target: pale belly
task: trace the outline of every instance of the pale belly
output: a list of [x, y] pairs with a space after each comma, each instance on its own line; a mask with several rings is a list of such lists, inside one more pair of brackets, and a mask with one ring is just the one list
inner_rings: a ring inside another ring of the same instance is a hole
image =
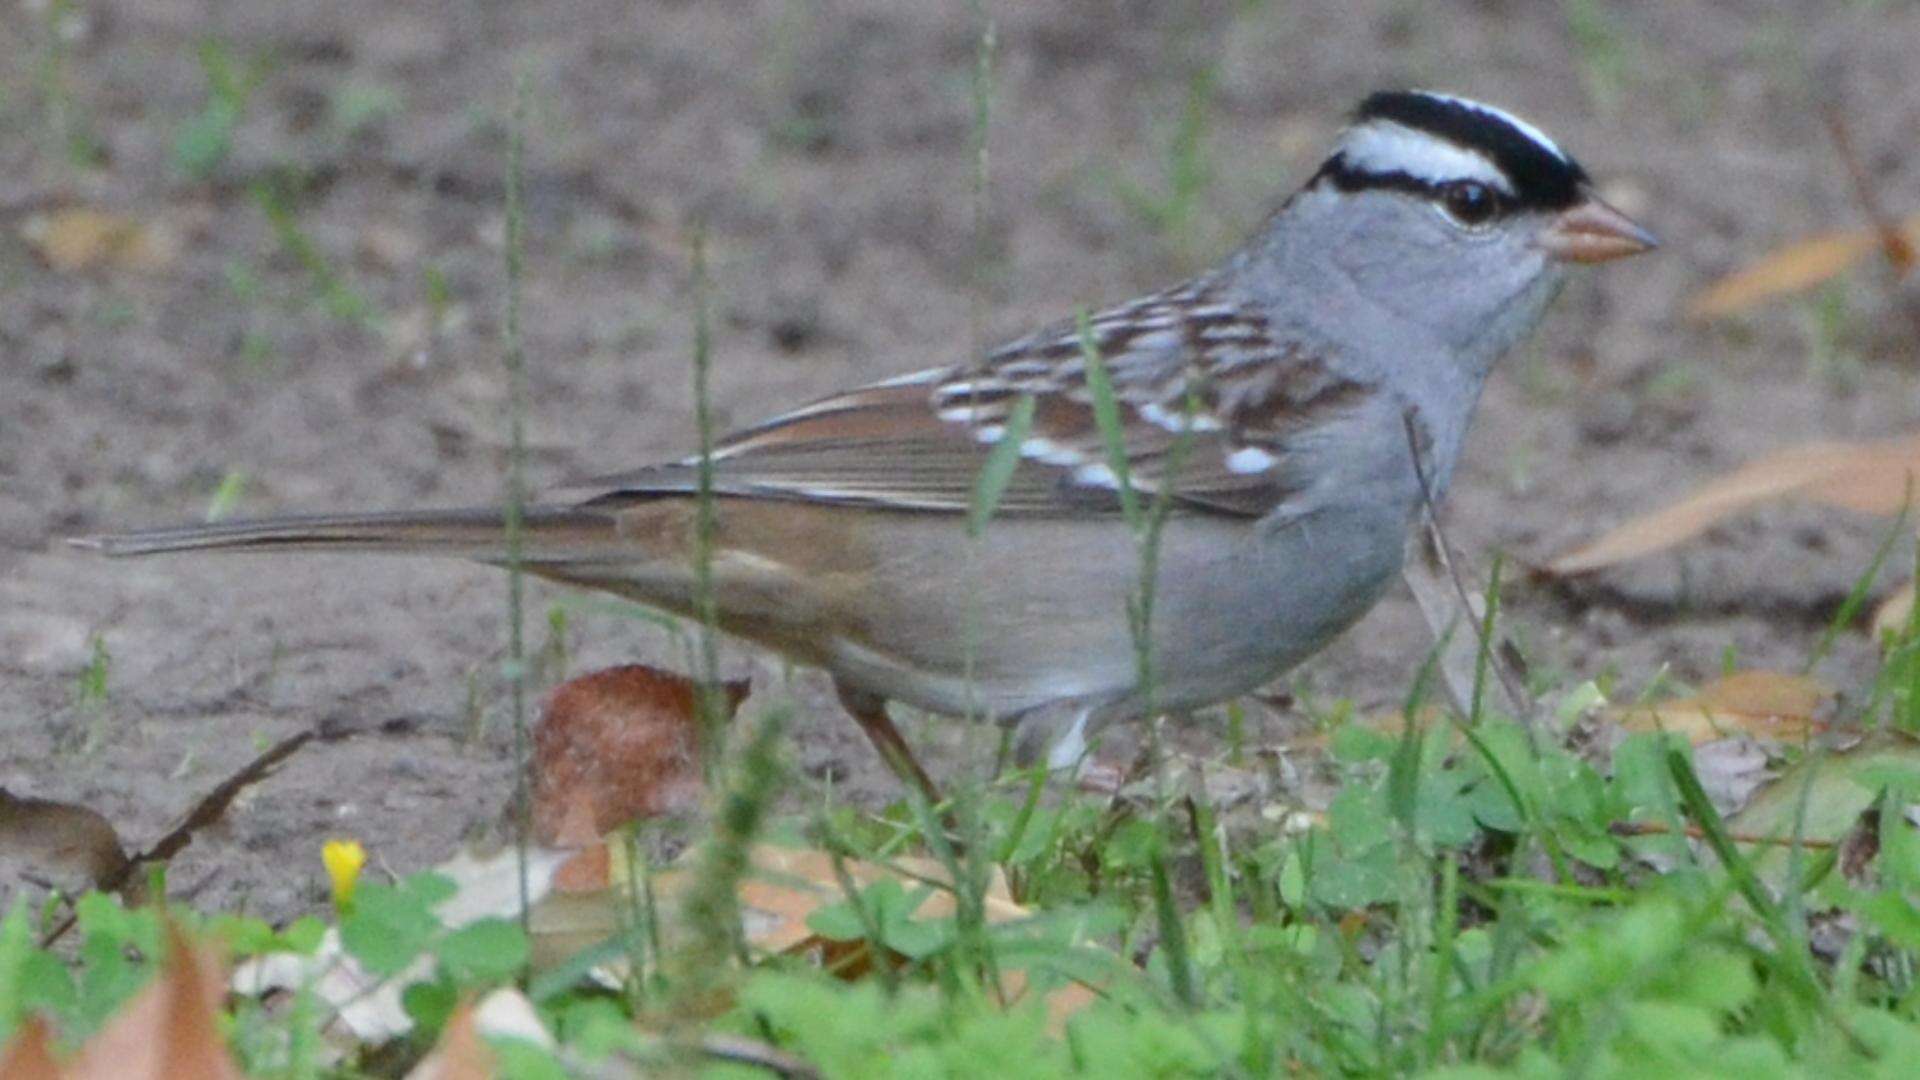
[[[824, 666], [853, 686], [934, 712], [1015, 718], [1033, 710], [1066, 706], [1097, 711], [1099, 722], [1156, 711], [1179, 711], [1212, 704], [1258, 688], [1317, 651], [1368, 611], [1399, 572], [1408, 518], [1399, 508], [1377, 506], [1319, 512], [1306, 519], [1277, 525], [1196, 516], [1170, 519], [1162, 536], [1151, 616], [1151, 689], [1142, 685], [1140, 656], [1127, 612], [1143, 581], [1140, 550], [1121, 521], [1021, 519], [993, 523], [985, 540], [973, 546], [935, 519], [880, 566], [881, 588], [853, 629], [822, 643]], [[952, 589], [954, 576], [969, 584]]]

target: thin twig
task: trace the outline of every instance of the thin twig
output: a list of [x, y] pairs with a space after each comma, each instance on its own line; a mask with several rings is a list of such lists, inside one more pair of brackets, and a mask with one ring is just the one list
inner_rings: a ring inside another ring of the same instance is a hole
[[[1615, 822], [1608, 829], [1614, 836], [1628, 837], [1674, 835], [1677, 831], [1692, 840], [1707, 840], [1707, 833], [1697, 825], [1689, 824], [1679, 831], [1662, 822], [1645, 821], [1641, 822]], [[1829, 849], [1839, 846], [1837, 841], [1801, 838], [1797, 839], [1730, 832], [1726, 834], [1732, 841], [1740, 844], [1785, 847], [1796, 846], [1814, 849]]]
[[701, 1054], [718, 1060], [765, 1069], [781, 1077], [793, 1080], [814, 1080], [822, 1075], [817, 1068], [804, 1060], [765, 1043], [742, 1036], [726, 1034], [710, 1034], [700, 1037]]
[[[1876, 188], [1854, 144], [1850, 127], [1836, 102], [1829, 100], [1822, 104], [1822, 115], [1836, 152], [1847, 172], [1856, 200], [1877, 237], [1882, 255], [1893, 272], [1896, 283], [1911, 274], [1917, 255], [1895, 219], [1887, 213]], [[1893, 299], [1912, 325], [1916, 336], [1920, 338], [1920, 299], [1895, 289]]]
[[[316, 738], [317, 732], [309, 728], [282, 739], [233, 773], [196, 801], [176, 823], [144, 850], [126, 859], [113, 873], [104, 876], [94, 884], [101, 892], [116, 892], [125, 888], [139, 868], [169, 859], [189, 844], [198, 831], [218, 821], [241, 792], [271, 775], [291, 756]], [[74, 925], [75, 916], [70, 914], [43, 936], [39, 946], [44, 949], [60, 939]]]
[[723, 756], [726, 714], [719, 682], [719, 612], [714, 574], [714, 552], [718, 528], [714, 474], [715, 423], [710, 400], [711, 341], [710, 284], [704, 223], [694, 226], [691, 251], [693, 326], [693, 394], [698, 445], [693, 564], [695, 605], [699, 616], [700, 670], [698, 674], [703, 777], [710, 788], [718, 789]]
[[[1410, 456], [1423, 504], [1423, 527], [1426, 533], [1424, 551], [1429, 554], [1453, 586], [1463, 619], [1470, 624], [1480, 647], [1508, 699], [1508, 705], [1530, 735], [1535, 727], [1535, 703], [1504, 657], [1505, 642], [1492, 640], [1486, 627], [1473, 617], [1473, 606], [1440, 523], [1433, 489], [1420, 446], [1415, 412], [1410, 406], [1402, 416]], [[1458, 695], [1449, 670], [1449, 687]]]

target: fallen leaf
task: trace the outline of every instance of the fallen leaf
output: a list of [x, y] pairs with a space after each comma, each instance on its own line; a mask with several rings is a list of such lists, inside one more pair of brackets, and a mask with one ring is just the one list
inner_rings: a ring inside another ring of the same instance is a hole
[[509, 986], [496, 989], [484, 996], [474, 1008], [474, 1020], [478, 1033], [488, 1039], [512, 1038], [524, 1041], [550, 1051], [557, 1046], [556, 1040], [540, 1018], [537, 1010], [530, 999], [518, 989]]
[[0, 787], [0, 857], [15, 859], [44, 875], [82, 879], [87, 887], [111, 888], [118, 882], [128, 862], [116, 830], [104, 816], [89, 808], [62, 802], [17, 796]]
[[[394, 977], [382, 978], [364, 970], [343, 948], [338, 928], [329, 928], [312, 954], [273, 953], [251, 959], [237, 966], [230, 982], [233, 992], [254, 996], [311, 985], [314, 995], [336, 1012], [327, 1030], [361, 1043], [378, 1044], [407, 1033], [414, 1026], [401, 1001], [406, 987], [431, 976], [434, 960], [424, 956]], [[518, 919], [520, 910], [520, 858], [512, 847], [485, 855], [464, 852], [434, 870], [455, 882], [458, 892], [434, 908], [434, 915], [451, 931], [488, 917]], [[533, 848], [527, 854], [527, 890], [536, 923], [552, 890], [555, 871], [574, 854]], [[580, 946], [605, 939], [607, 931]]]
[[[1797, 836], [1805, 844], [1828, 845], [1843, 842], [1889, 782], [1920, 783], [1920, 744], [1908, 736], [1882, 733], [1843, 751], [1809, 755], [1763, 787], [1743, 809], [1725, 819], [1728, 834], [1741, 838], [1790, 841]], [[1748, 853], [1751, 866], [1778, 892], [1788, 879], [1792, 853], [1789, 845], [1775, 843], [1754, 846]]]
[[1743, 671], [1709, 682], [1692, 695], [1663, 702], [1616, 707], [1605, 714], [1626, 730], [1637, 732], [1665, 732], [1683, 734], [1695, 747], [1735, 735], [1783, 741], [1800, 741], [1828, 726], [1815, 717], [1836, 698], [1833, 689], [1810, 677], [1767, 671]]
[[1589, 544], [1549, 561], [1544, 571], [1559, 576], [1581, 574], [1672, 547], [1699, 534], [1726, 517], [1760, 502], [1792, 496], [1855, 511], [1892, 515], [1903, 509], [1910, 490], [1920, 492], [1920, 434], [1870, 443], [1819, 442], [1781, 450], [1746, 465], [1720, 479], [1708, 483], [1673, 505], [1629, 520]]
[[[1714, 282], [1692, 298], [1687, 307], [1688, 318], [1709, 319], [1748, 309], [1775, 297], [1809, 289], [1830, 280], [1885, 246], [1885, 239], [1872, 228], [1822, 234], [1779, 248], [1753, 263]], [[1898, 230], [1899, 238], [1910, 246], [1920, 245], [1920, 214], [1907, 219]]]
[[75, 208], [34, 216], [22, 225], [22, 235], [50, 268], [65, 274], [102, 267], [145, 272], [164, 270], [177, 256], [178, 243], [170, 230], [150, 225], [122, 215], [86, 208]]
[[1910, 622], [1916, 596], [1916, 582], [1909, 581], [1891, 595], [1878, 606], [1871, 621], [1871, 633], [1876, 640], [1903, 632]]
[[62, 1074], [52, 1052], [52, 1040], [50, 1028], [42, 1016], [35, 1014], [24, 1019], [0, 1054], [0, 1076], [10, 1080], [61, 1080]]
[[1068, 1019], [1101, 1000], [1101, 994], [1092, 987], [1076, 982], [1059, 987], [1047, 994], [1044, 999], [1048, 1018], [1047, 1027], [1048, 1032], [1057, 1037], [1064, 1035]]
[[493, 1055], [480, 1037], [474, 1009], [471, 1004], [462, 1002], [450, 1017], [434, 1050], [406, 1075], [409, 1080], [488, 1080], [495, 1075]]
[[240, 1080], [241, 1074], [221, 1035], [219, 1013], [227, 982], [213, 954], [189, 940], [176, 923], [167, 922], [167, 954], [158, 976], [82, 1047], [67, 1069], [68, 1080], [169, 1080], [183, 1076], [201, 1080]]
[[1705, 741], [1694, 748], [1693, 766], [1696, 777], [1718, 813], [1724, 817], [1746, 807], [1758, 791], [1779, 775], [1772, 758], [1755, 738], [1743, 735]]
[[[751, 852], [751, 869], [737, 891], [743, 908], [762, 917], [756, 928], [750, 918], [747, 943], [768, 952], [800, 952], [824, 942], [807, 924], [813, 912], [846, 899], [829, 854], [823, 851], [759, 845]], [[853, 883], [863, 889], [889, 877], [911, 886], [919, 884], [952, 885], [944, 865], [932, 858], [904, 856], [884, 865], [857, 860], [841, 860]], [[987, 923], [1002, 923], [1027, 916], [1027, 910], [1013, 901], [1005, 875], [996, 866], [982, 900]], [[932, 888], [911, 915], [919, 920], [953, 917], [958, 906], [951, 888]], [[658, 875], [656, 889], [665, 895], [676, 895], [683, 885], [690, 883], [690, 871], [677, 869]]]
[[[599, 836], [636, 819], [683, 812], [697, 806], [702, 790], [699, 757], [699, 683], [676, 674], [637, 664], [604, 669], [563, 682], [548, 696], [535, 730], [532, 795], [535, 836], [544, 843], [556, 844], [574, 816], [570, 833], [580, 833], [577, 819], [582, 801], [591, 809], [592, 835]], [[748, 690], [744, 681], [724, 685], [726, 715], [730, 717]]]
[[[807, 924], [814, 912], [845, 900], [831, 857], [823, 851], [761, 844], [749, 850], [749, 868], [737, 887], [745, 944], [763, 954], [809, 954], [820, 960], [828, 953], [856, 969], [867, 963], [862, 942], [845, 947], [820, 936]], [[630, 928], [636, 909], [626, 845], [617, 838], [573, 856], [536, 901], [529, 919], [535, 970], [547, 969]], [[924, 884], [934, 885], [911, 914], [916, 919], [951, 918], [957, 906], [943, 864], [928, 858], [904, 856], [883, 865], [849, 858], [841, 863], [856, 886], [863, 889], [889, 877], [912, 889]], [[652, 872], [645, 880], [648, 894], [662, 913], [673, 913], [693, 885], [695, 870], [677, 865]], [[1015, 903], [1004, 875], [996, 868], [984, 896], [986, 920], [997, 924], [1028, 916], [1028, 910]], [[600, 974], [615, 981], [625, 976], [618, 960], [611, 960]], [[670, 943], [678, 930], [670, 920], [661, 929]]]
[[[1355, 713], [1341, 725], [1315, 727], [1285, 741], [1284, 746], [1287, 751], [1324, 753], [1330, 750], [1334, 739], [1345, 725], [1395, 740], [1404, 737], [1407, 721], [1405, 711], [1395, 708]], [[1422, 706], [1414, 716], [1415, 730], [1423, 735], [1437, 725], [1448, 725], [1452, 733], [1450, 746], [1458, 746], [1463, 738], [1458, 728], [1448, 724], [1448, 715], [1444, 706], [1430, 703]]]

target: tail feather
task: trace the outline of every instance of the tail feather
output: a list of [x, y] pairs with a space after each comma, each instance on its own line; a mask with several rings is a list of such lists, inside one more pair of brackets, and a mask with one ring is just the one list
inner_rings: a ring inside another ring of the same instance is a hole
[[[507, 558], [505, 511], [498, 508], [459, 509], [304, 515], [163, 528], [72, 538], [70, 544], [116, 557], [192, 551], [254, 551], [309, 550], [434, 554], [495, 561]], [[532, 506], [524, 511], [528, 559], [566, 559], [570, 553], [589, 558], [595, 550], [604, 554], [607, 542], [616, 536], [615, 521], [608, 513], [569, 506]]]

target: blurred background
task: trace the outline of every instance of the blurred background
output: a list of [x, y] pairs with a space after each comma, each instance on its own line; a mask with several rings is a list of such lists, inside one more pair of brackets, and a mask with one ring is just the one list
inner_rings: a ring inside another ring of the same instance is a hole
[[[1881, 439], [1920, 427], [1915, 289], [1870, 252], [1831, 281], [1715, 319], [1686, 316], [1698, 290], [1792, 242], [1919, 212], [1920, 6], [1899, 2], [1249, 0], [1020, 4], [871, 0], [478, 4], [24, 0], [0, 10], [0, 784], [90, 802], [137, 834], [273, 736], [324, 720], [379, 735], [321, 748], [256, 794], [260, 807], [194, 848], [216, 894], [289, 910], [325, 894], [318, 875], [288, 874], [283, 852], [341, 828], [390, 837], [395, 862], [430, 863], [497, 805], [508, 774], [499, 690], [504, 579], [460, 564], [193, 560], [110, 565], [62, 550], [61, 537], [103, 527], [320, 508], [472, 503], [498, 497], [507, 431], [501, 337], [507, 124], [517, 72], [528, 83], [526, 307], [532, 480], [539, 485], [683, 452], [691, 443], [690, 236], [704, 227], [714, 269], [714, 404], [725, 427], [866, 379], [960, 359], [976, 343], [1173, 281], [1225, 252], [1310, 173], [1348, 109], [1372, 89], [1418, 85], [1510, 107], [1552, 134], [1667, 245], [1655, 256], [1581, 278], [1490, 388], [1448, 511], [1451, 539], [1482, 568], [1496, 550], [1533, 565], [1768, 451], [1816, 439]], [[1795, 666], [1868, 563], [1886, 520], [1790, 503], [1730, 521], [1682, 548], [1571, 583], [1511, 585], [1509, 627], [1545, 681], [1696, 679], [1728, 663]], [[1428, 640], [1409, 602], [1397, 595], [1336, 648], [1291, 677], [1256, 719], [1285, 724], [1294, 701], [1397, 702]], [[727, 664], [803, 702], [792, 753], [803, 772], [862, 798], [894, 789], [816, 681], [739, 652]], [[678, 660], [664, 632], [537, 589], [529, 623], [544, 675], [629, 659]], [[985, 217], [975, 196], [976, 67], [985, 20], [993, 21]], [[908, 725], [935, 770], [957, 768], [982, 742], [950, 726]], [[1849, 637], [1829, 670], [1839, 683], [1865, 678], [1873, 648]]]

